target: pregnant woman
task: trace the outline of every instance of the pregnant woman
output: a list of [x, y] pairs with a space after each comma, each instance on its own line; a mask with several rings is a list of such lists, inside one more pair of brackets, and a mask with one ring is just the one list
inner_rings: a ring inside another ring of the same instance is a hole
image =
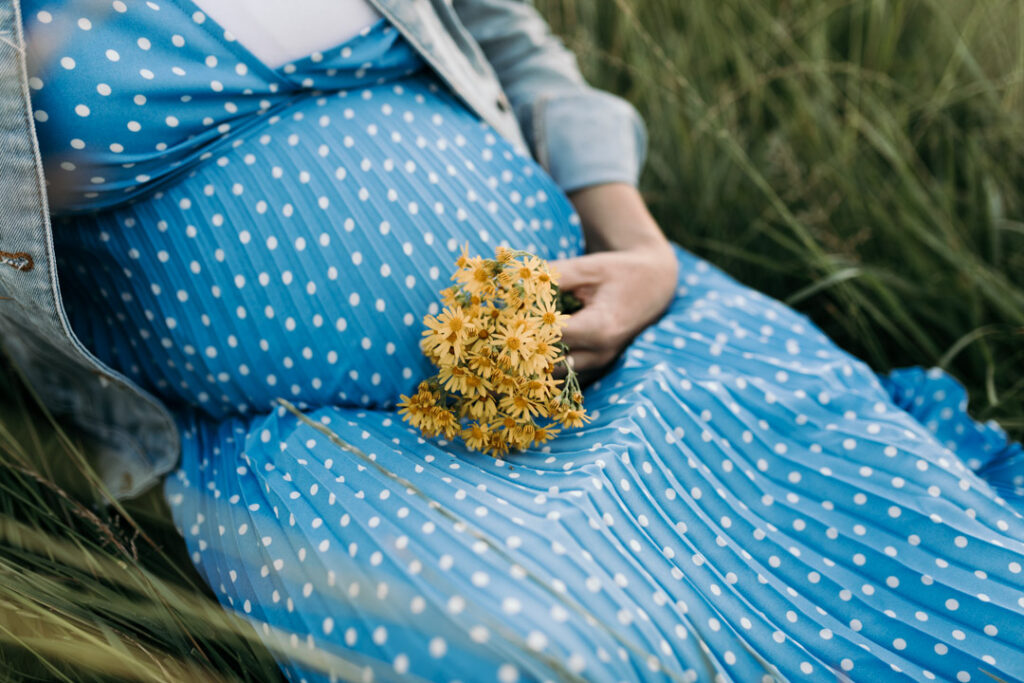
[[[164, 489], [197, 567], [224, 605], [250, 621], [293, 681], [414, 677], [436, 680], [960, 680], [1024, 677], [1024, 454], [996, 427], [970, 421], [961, 387], [942, 373], [907, 370], [882, 379], [829, 341], [811, 322], [664, 240], [633, 187], [644, 145], [642, 128], [627, 104], [583, 85], [573, 62], [529, 5], [515, 0], [236, 2], [224, 0], [26, 0], [22, 14], [30, 51], [27, 74], [49, 194], [60, 279], [72, 327], [89, 351], [170, 405], [182, 436], [181, 460]], [[422, 315], [433, 310], [462, 243], [487, 256], [501, 243], [553, 259], [584, 303], [566, 331], [579, 367], [596, 369], [619, 357], [585, 395], [593, 422], [538, 449], [496, 460], [444, 441], [426, 441], [396, 417], [395, 402], [432, 372], [418, 348]], [[492, 64], [508, 94], [460, 88], [459, 69], [474, 70], [481, 88], [493, 83]]]

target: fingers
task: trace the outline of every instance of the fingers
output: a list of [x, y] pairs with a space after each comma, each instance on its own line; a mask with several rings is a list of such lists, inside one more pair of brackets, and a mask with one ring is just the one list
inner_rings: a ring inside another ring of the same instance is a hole
[[584, 373], [603, 368], [613, 361], [617, 354], [613, 351], [603, 350], [599, 351], [587, 350], [571, 350], [569, 358], [570, 366], [578, 373]]
[[608, 323], [604, 308], [600, 304], [590, 303], [571, 315], [566, 326], [563, 331], [562, 341], [573, 351], [586, 349], [595, 350], [606, 344]]
[[609, 276], [606, 253], [596, 253], [568, 259], [554, 261], [550, 264], [559, 274], [559, 287], [566, 291], [571, 291], [583, 301], [584, 306], [570, 316], [568, 323], [563, 332], [563, 341], [570, 349], [569, 361], [577, 372], [585, 373], [603, 368], [614, 360], [619, 348], [611, 337], [612, 323], [607, 306], [598, 300], [597, 294]]
[[561, 289], [570, 291], [583, 286], [593, 284], [600, 281], [602, 272], [600, 266], [605, 254], [598, 253], [584, 255], [576, 258], [555, 260], [548, 263], [558, 274], [558, 285]]

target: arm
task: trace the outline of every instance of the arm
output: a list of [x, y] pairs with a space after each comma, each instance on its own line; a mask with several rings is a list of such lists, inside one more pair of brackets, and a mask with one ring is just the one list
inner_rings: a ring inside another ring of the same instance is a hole
[[535, 156], [570, 197], [580, 215], [590, 255], [554, 263], [561, 274], [561, 285], [579, 296], [585, 307], [573, 315], [563, 337], [572, 350], [572, 361], [578, 370], [595, 370], [609, 364], [633, 338], [662, 313], [674, 296], [678, 267], [674, 252], [635, 187], [646, 153], [646, 130], [636, 110], [622, 99], [587, 86], [573, 57], [528, 0], [454, 0], [454, 7], [468, 30], [482, 47], [508, 95]]

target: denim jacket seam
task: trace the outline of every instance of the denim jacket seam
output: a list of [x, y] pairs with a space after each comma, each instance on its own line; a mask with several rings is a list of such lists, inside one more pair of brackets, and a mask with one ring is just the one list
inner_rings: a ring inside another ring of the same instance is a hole
[[534, 151], [537, 161], [546, 171], [550, 172], [550, 151], [547, 138], [547, 130], [544, 117], [550, 97], [544, 93], [537, 97], [532, 106], [533, 111], [531, 116], [532, 134], [534, 145]]
[[[473, 104], [474, 98], [455, 83], [448, 75], [442, 62], [433, 51], [428, 49], [426, 44], [409, 28], [406, 22], [392, 12], [377, 0], [370, 0], [371, 4], [389, 20], [409, 43], [414, 47], [416, 51], [429, 65], [435, 74], [448, 86], [450, 90], [472, 110], [476, 111], [483, 118], [478, 106]], [[468, 65], [477, 76], [483, 76], [462, 49], [456, 49], [457, 53], [462, 55]], [[499, 86], [499, 92], [501, 92], [500, 85], [496, 74], [491, 72], [486, 75], [493, 79]]]

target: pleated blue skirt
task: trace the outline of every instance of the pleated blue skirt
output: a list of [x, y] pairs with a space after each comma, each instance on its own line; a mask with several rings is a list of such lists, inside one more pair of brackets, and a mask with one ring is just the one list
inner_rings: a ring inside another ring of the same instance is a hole
[[1023, 674], [1024, 452], [997, 427], [971, 421], [961, 386], [940, 371], [905, 370], [883, 378], [835, 346], [804, 317], [739, 283], [680, 249], [679, 296], [664, 317], [633, 342], [618, 363], [585, 397], [595, 421], [544, 448], [495, 460], [447, 442], [425, 441], [390, 412], [324, 406], [298, 415], [283, 407], [269, 414], [218, 422], [189, 419], [183, 467], [167, 480], [166, 492], [197, 565], [225, 605], [250, 619], [277, 654], [290, 680], [328, 680], [353, 674], [381, 679], [409, 674], [432, 680], [959, 680], [1018, 679]]

